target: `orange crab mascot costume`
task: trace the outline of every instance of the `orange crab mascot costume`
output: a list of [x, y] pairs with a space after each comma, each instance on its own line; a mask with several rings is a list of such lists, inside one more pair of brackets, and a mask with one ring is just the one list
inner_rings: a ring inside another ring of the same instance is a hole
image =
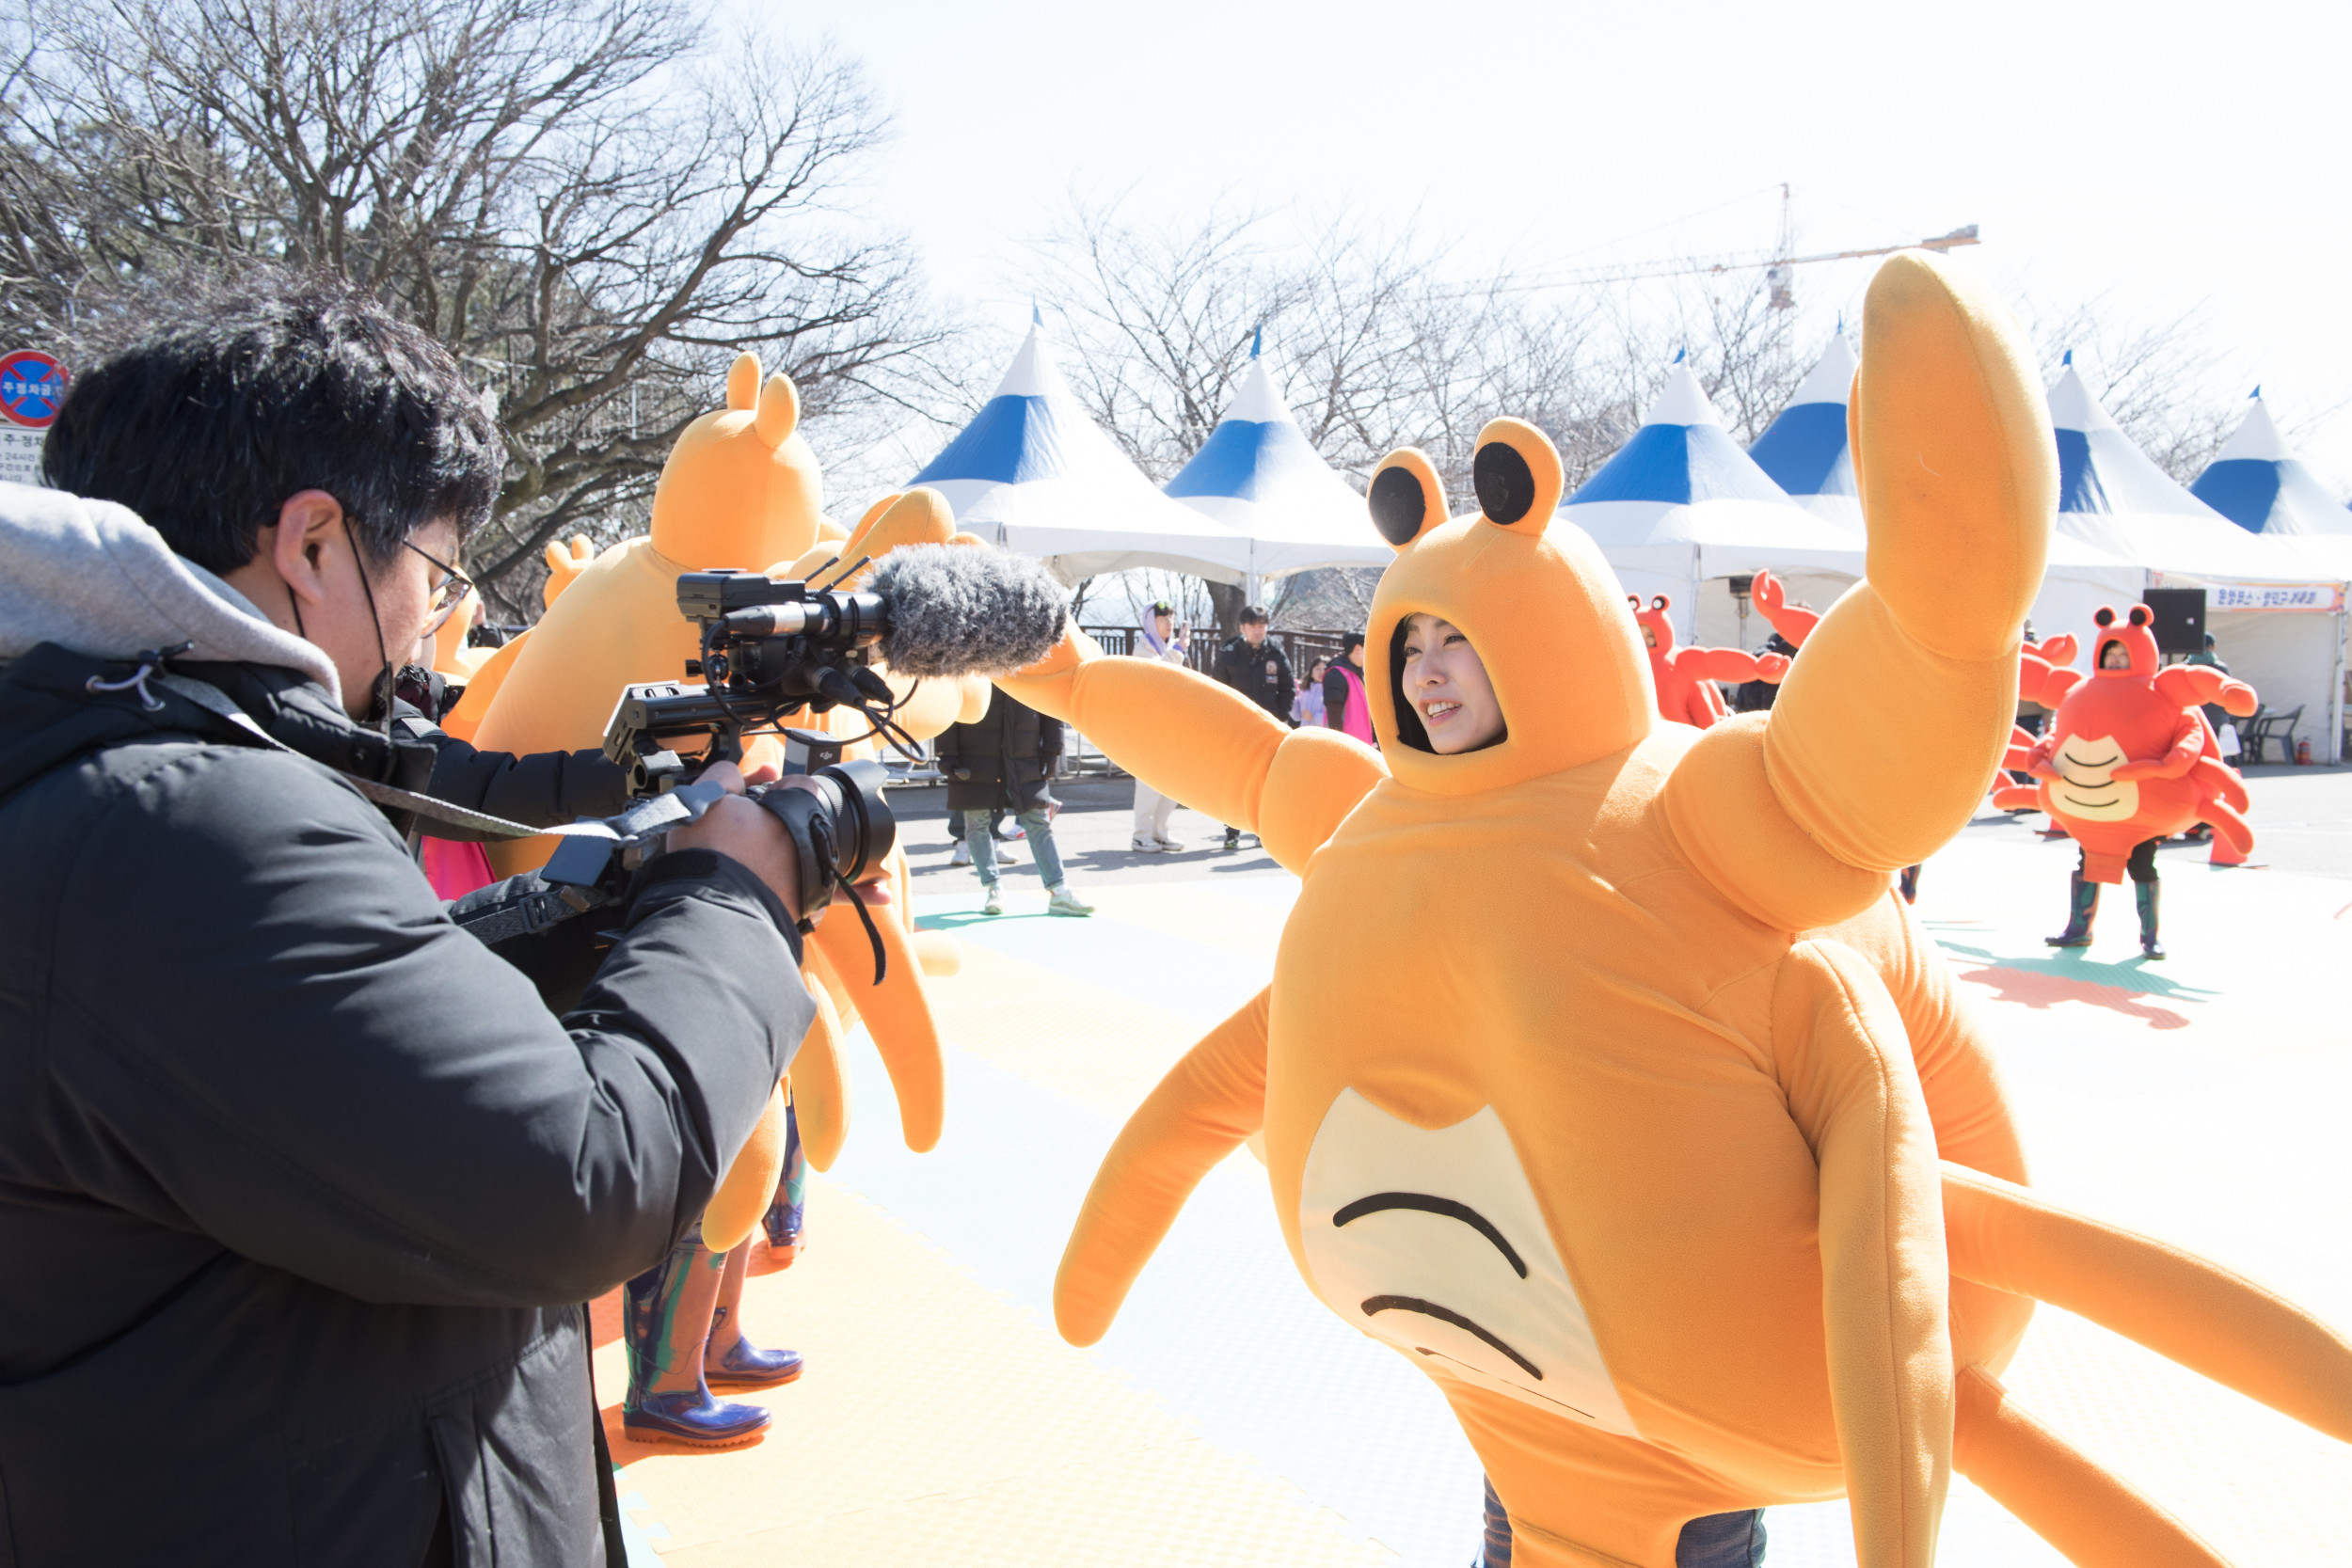
[[2133, 605], [2122, 618], [2108, 606], [2095, 611], [2091, 676], [2048, 665], [2040, 689], [2023, 694], [2055, 710], [2043, 736], [2011, 761], [2040, 781], [2034, 788], [2013, 785], [1994, 792], [1996, 806], [2037, 805], [2079, 843], [2081, 859], [2072, 878], [2069, 924], [2049, 944], [2075, 948], [2090, 944], [2101, 884], [2134, 880], [2143, 955], [2153, 959], [2166, 957], [2159, 938], [2160, 882], [2153, 854], [2159, 842], [2201, 820], [2214, 828], [2217, 861], [2243, 860], [2254, 842], [2243, 814], [2249, 802], [2242, 780], [2224, 761], [2201, 705], [2217, 703], [2233, 716], [2251, 716], [2258, 704], [2253, 688], [2208, 667], [2184, 664], [2162, 669], [2147, 607]]
[[1778, 654], [1753, 655], [1734, 648], [1677, 648], [1670, 616], [1671, 599], [1656, 594], [1645, 610], [1636, 594], [1627, 596], [1647, 650], [1660, 714], [1668, 720], [1705, 729], [1730, 716], [1717, 686], [1718, 681], [1738, 684], [1757, 680], [1778, 684], [1788, 667], [1788, 657]]
[[[1400, 451], [1374, 475], [1369, 508], [1396, 550], [1370, 615], [1378, 754], [1331, 731], [1289, 731], [1186, 671], [1100, 656], [1078, 636], [1009, 686], [1168, 794], [1251, 831], [1303, 879], [1269, 986], [1175, 1067], [1120, 1133], [1081, 1211], [1056, 1288], [1057, 1323], [1073, 1343], [1097, 1340], [1200, 1176], [1259, 1131], [1282, 1233], [1305, 1282], [1335, 1313], [1425, 1370], [1448, 1398], [1509, 1513], [1518, 1564], [1671, 1568], [1687, 1522], [1773, 1503], [1848, 1496], [1862, 1564], [1928, 1568], [1953, 1463], [2081, 1563], [2115, 1568], [2217, 1562], [2196, 1537], [2012, 1406], [1996, 1381], [2038, 1298], [2058, 1302], [2344, 1436], [2352, 1436], [2352, 1347], [2306, 1315], [2207, 1263], [2047, 1204], [2030, 1193], [1991, 1063], [1887, 882], [1967, 821], [2001, 758], [2014, 705], [2020, 623], [2038, 585], [2055, 501], [2056, 451], [2029, 353], [1983, 287], [1940, 260], [1905, 253], [1874, 279], [1852, 421], [1870, 530], [1868, 577], [1821, 619], [1772, 711], [1695, 731], [1659, 721], [1645, 648], [1616, 580], [1587, 536], [1551, 519], [1563, 474], [1541, 433], [1508, 419], [1488, 425], [1473, 459], [1479, 511], [1450, 520], [1427, 459]], [[1420, 611], [1449, 621], [1480, 654], [1506, 726], [1499, 743], [1450, 756], [1418, 749], [1398, 710], [1395, 628]], [[1565, 664], [1590, 673], [1564, 697], [1554, 675]]]
[[[799, 1357], [749, 1346], [732, 1309], [749, 1266], [750, 1236], [766, 1221], [773, 1260], [787, 1260], [799, 1243], [791, 1173], [797, 1156], [825, 1169], [846, 1137], [847, 1099], [838, 1058], [847, 1029], [863, 1015], [892, 1079], [908, 1147], [923, 1151], [938, 1141], [945, 1085], [936, 1026], [903, 923], [876, 922], [891, 959], [880, 979], [856, 921], [818, 924], [803, 950], [818, 1015], [768, 1115], [723, 1180], [699, 1228], [661, 1268], [629, 1285], [627, 1308], [632, 1375], [623, 1420], [631, 1436], [717, 1448], [757, 1439], [769, 1421], [765, 1410], [712, 1398], [710, 1387], [764, 1386], [798, 1374]], [[548, 610], [499, 678], [474, 736], [485, 748], [541, 751], [598, 744], [622, 686], [675, 677], [699, 651], [698, 629], [676, 609], [675, 580], [685, 569], [754, 568], [800, 559], [824, 539], [818, 466], [798, 429], [798, 394], [785, 375], [763, 376], [756, 356], [741, 354], [728, 372], [725, 408], [695, 419], [673, 447], [654, 493], [650, 532], [585, 560], [585, 549], [551, 553]], [[492, 856], [503, 875], [544, 863], [549, 844], [536, 839], [499, 847]]]

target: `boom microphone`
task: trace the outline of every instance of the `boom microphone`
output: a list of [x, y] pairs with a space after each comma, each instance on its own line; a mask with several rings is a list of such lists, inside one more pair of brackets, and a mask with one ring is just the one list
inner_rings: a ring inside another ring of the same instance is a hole
[[[818, 590], [749, 573], [689, 573], [677, 581], [680, 611], [710, 627], [715, 641], [741, 648], [766, 640], [798, 639], [800, 649], [858, 650], [902, 674], [924, 677], [1005, 673], [1037, 661], [1060, 641], [1067, 610], [1061, 590], [1041, 567], [1026, 559], [985, 548], [936, 545], [901, 547], [883, 558], [862, 591]], [[757, 676], [738, 657], [736, 674]]]
[[1008, 673], [1041, 659], [1062, 639], [1068, 609], [1062, 590], [1036, 562], [995, 549], [938, 545], [902, 547], [885, 556], [875, 569], [866, 590], [885, 606], [885, 622], [878, 649], [893, 673], [916, 676]]

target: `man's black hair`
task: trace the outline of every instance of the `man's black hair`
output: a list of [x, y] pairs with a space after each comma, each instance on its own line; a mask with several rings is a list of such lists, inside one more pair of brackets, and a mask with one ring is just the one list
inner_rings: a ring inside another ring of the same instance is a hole
[[75, 377], [43, 445], [42, 475], [53, 487], [125, 505], [157, 530], [176, 553], [215, 572], [234, 571], [253, 558], [257, 530], [276, 524], [285, 499], [310, 488], [335, 497], [364, 555], [386, 562], [412, 532], [439, 519], [453, 522], [462, 536], [487, 517], [499, 486], [504, 454], [494, 420], [445, 347], [330, 274], [267, 268], [172, 306], [160, 325]]
[[1238, 615], [1238, 624], [1266, 624], [1268, 620], [1267, 612], [1261, 606], [1250, 605], [1245, 607]]
[[1343, 640], [1342, 657], [1343, 657], [1346, 651], [1364, 646], [1366, 641], [1365, 636], [1360, 633], [1348, 633]]

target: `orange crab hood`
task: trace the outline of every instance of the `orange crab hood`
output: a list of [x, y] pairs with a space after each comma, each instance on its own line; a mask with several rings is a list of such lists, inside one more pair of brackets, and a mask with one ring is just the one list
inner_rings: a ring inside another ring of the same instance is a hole
[[[1376, 589], [1368, 626], [1365, 685], [1382, 755], [1399, 784], [1443, 796], [1473, 794], [1566, 770], [1632, 747], [1649, 735], [1659, 721], [1649, 657], [1619, 581], [1593, 541], [1580, 528], [1549, 518], [1559, 482], [1553, 477], [1521, 523], [1498, 525], [1482, 511], [1429, 526], [1400, 548]], [[1507, 725], [1506, 738], [1481, 751], [1443, 756], [1401, 741], [1390, 651], [1398, 624], [1413, 613], [1438, 614], [1466, 633], [1486, 669]], [[1515, 421], [1497, 421], [1537, 474], [1558, 476], [1558, 459], [1541, 435]], [[1502, 437], [1491, 426], [1481, 444]]]

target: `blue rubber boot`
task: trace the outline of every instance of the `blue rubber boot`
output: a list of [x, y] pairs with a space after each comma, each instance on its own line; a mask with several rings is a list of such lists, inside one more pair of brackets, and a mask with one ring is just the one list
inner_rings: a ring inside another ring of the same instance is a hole
[[703, 1363], [704, 1379], [709, 1387], [735, 1389], [771, 1386], [795, 1380], [803, 1370], [803, 1356], [791, 1350], [765, 1350], [751, 1343], [741, 1333], [740, 1302], [752, 1244], [748, 1238], [726, 1257]]
[[803, 1246], [803, 1225], [807, 1169], [792, 1105], [787, 1101], [786, 1123], [787, 1143], [782, 1173], [773, 1201], [763, 1216], [762, 1227], [767, 1245], [763, 1273], [791, 1266]]
[[739, 1447], [760, 1439], [772, 1418], [764, 1408], [713, 1399], [703, 1375], [705, 1354], [725, 1271], [725, 1260], [702, 1245], [698, 1226], [656, 1267], [629, 1281], [624, 1291], [624, 1338], [630, 1372], [623, 1411], [623, 1429], [630, 1439], [715, 1449]]

